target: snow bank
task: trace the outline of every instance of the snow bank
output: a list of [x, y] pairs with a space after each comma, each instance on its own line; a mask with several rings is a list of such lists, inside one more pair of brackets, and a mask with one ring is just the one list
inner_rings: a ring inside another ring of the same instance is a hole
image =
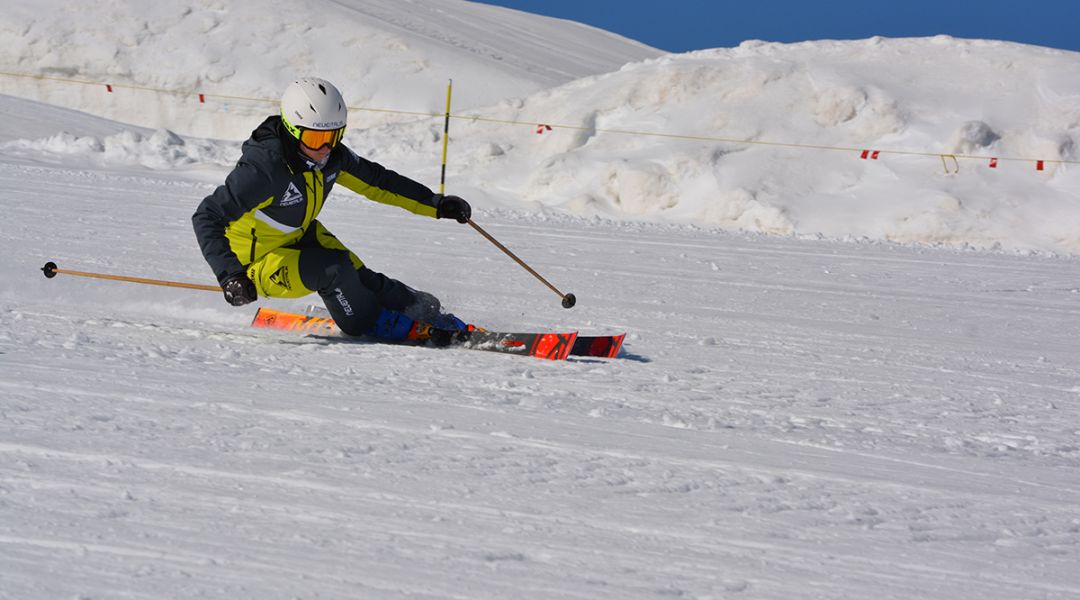
[[[753, 41], [734, 48], [665, 56], [631, 41], [579, 25], [472, 3], [323, 2], [299, 5], [281, 0], [252, 5], [170, 2], [148, 6], [119, 3], [96, 5], [48, 0], [0, 14], [0, 39], [10, 51], [0, 58], [0, 67], [67, 78], [104, 79], [158, 88], [228, 92], [247, 97], [276, 98], [288, 78], [314, 71], [339, 83], [351, 104], [432, 113], [443, 111], [446, 79], [454, 78], [454, 113], [502, 121], [454, 119], [449, 170], [449, 187], [484, 208], [679, 224], [776, 234], [1058, 253], [1080, 253], [1080, 184], [1075, 163], [1080, 132], [1080, 54], [1009, 43], [940, 37], [776, 44]], [[110, 95], [99, 87], [0, 77], [0, 88], [131, 123], [186, 134], [241, 140], [274, 108], [273, 102], [211, 101], [124, 89]], [[230, 148], [147, 133], [111, 138], [119, 131], [81, 133], [67, 125], [47, 132], [0, 133], [0, 140], [24, 140], [6, 151], [75, 152], [153, 169], [208, 161], [216, 167], [231, 164]], [[364, 155], [437, 186], [442, 119], [355, 111], [347, 142]], [[858, 160], [861, 148], [883, 151], [878, 160]], [[1049, 161], [1045, 171], [1035, 171], [1035, 160]], [[1001, 157], [998, 169], [989, 168], [989, 157]]]
[[[584, 76], [615, 70], [625, 63], [659, 55], [659, 51], [634, 41], [579, 24], [461, 0], [415, 3], [392, 0], [270, 0], [256, 3], [187, 1], [86, 3], [73, 0], [45, 0], [17, 3], [0, 12], [0, 70], [71, 80], [96, 81], [183, 92], [179, 96], [124, 88], [108, 94], [104, 87], [0, 76], [0, 92], [68, 106], [127, 123], [207, 137], [241, 139], [249, 134], [254, 120], [274, 106], [241, 98], [276, 99], [288, 82], [298, 76], [317, 74], [338, 83], [351, 105], [428, 112], [444, 109], [446, 81], [452, 78], [459, 84], [455, 97], [458, 107], [475, 107], [530, 93]], [[353, 125], [378, 123], [394, 117], [384, 113], [354, 113]], [[212, 99], [212, 106], [199, 106], [195, 92], [238, 96], [232, 100]]]
[[[1048, 162], [1046, 171], [1035, 171], [1035, 161], [1076, 161], [1080, 129], [1080, 54], [1008, 43], [935, 38], [789, 44], [744, 43], [741, 47], [667, 56], [626, 66], [617, 72], [586, 78], [478, 113], [487, 118], [569, 126], [537, 134], [534, 127], [455, 120], [452, 131], [455, 181], [494, 198], [519, 199], [581, 215], [661, 221], [774, 233], [1066, 252], [1080, 252], [1079, 180], [1075, 165]], [[399, 139], [422, 139], [431, 124], [418, 124], [404, 132], [399, 126], [366, 136], [371, 152], [389, 149], [393, 161], [408, 161], [415, 148], [397, 148]], [[859, 160], [861, 148], [885, 151], [878, 160]], [[996, 170], [989, 167], [990, 156], [1033, 159], [1001, 162]], [[719, 138], [730, 141], [703, 141], [642, 133]], [[988, 159], [944, 158], [938, 155], [982, 155]]]
[[170, 131], [162, 129], [147, 135], [136, 131], [128, 130], [102, 138], [93, 136], [78, 136], [65, 132], [35, 140], [21, 140], [0, 144], [0, 152], [13, 155], [46, 155], [78, 157], [78, 162], [117, 166], [141, 166], [152, 169], [172, 169], [200, 165], [213, 164], [223, 169], [234, 163], [239, 152], [239, 143], [191, 139], [185, 139]]

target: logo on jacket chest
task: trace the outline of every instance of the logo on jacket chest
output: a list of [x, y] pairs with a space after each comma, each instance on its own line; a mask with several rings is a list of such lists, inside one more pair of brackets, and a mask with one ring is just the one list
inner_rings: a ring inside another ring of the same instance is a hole
[[285, 207], [295, 205], [301, 203], [304, 199], [303, 194], [298, 189], [292, 181], [289, 185], [281, 199], [279, 206]]

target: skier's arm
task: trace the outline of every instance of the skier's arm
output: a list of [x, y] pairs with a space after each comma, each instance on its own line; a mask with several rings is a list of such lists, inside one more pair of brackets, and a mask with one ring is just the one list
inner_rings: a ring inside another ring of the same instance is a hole
[[226, 228], [231, 224], [272, 196], [272, 189], [270, 177], [254, 165], [242, 159], [228, 176], [226, 181], [200, 203], [192, 217], [193, 226], [202, 253], [220, 283], [245, 273], [245, 268], [231, 248], [226, 235]]
[[422, 184], [388, 169], [378, 164], [358, 156], [346, 147], [342, 146], [344, 164], [336, 181], [349, 189], [370, 199], [382, 203], [397, 206], [419, 215], [436, 218], [441, 196]]

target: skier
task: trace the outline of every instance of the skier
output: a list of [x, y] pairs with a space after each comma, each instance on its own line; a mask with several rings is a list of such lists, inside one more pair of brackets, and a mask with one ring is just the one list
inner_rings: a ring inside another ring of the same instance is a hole
[[202, 201], [191, 218], [199, 245], [229, 303], [237, 307], [255, 301], [259, 295], [291, 299], [317, 292], [340, 329], [348, 335], [369, 335], [385, 339], [425, 341], [445, 346], [455, 331], [467, 326], [451, 314], [442, 314], [438, 299], [370, 269], [316, 219], [335, 182], [376, 202], [398, 206], [419, 215], [467, 223], [472, 213], [469, 203], [457, 196], [436, 194], [426, 186], [359, 156], [341, 142], [346, 126], [347, 106], [336, 86], [320, 78], [303, 78], [290, 84], [281, 98], [280, 114], [268, 117], [243, 145], [241, 158], [223, 184]]

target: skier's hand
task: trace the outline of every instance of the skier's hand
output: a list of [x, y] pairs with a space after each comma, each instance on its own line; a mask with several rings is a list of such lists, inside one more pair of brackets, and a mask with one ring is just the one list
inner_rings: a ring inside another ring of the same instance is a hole
[[257, 300], [257, 291], [254, 283], [245, 275], [241, 274], [232, 277], [226, 280], [221, 286], [227, 302], [234, 306], [242, 306]]
[[460, 223], [467, 223], [471, 216], [471, 207], [467, 201], [457, 196], [449, 195], [442, 198], [437, 208], [437, 218], [441, 219], [446, 218], [451, 218], [456, 220]]

